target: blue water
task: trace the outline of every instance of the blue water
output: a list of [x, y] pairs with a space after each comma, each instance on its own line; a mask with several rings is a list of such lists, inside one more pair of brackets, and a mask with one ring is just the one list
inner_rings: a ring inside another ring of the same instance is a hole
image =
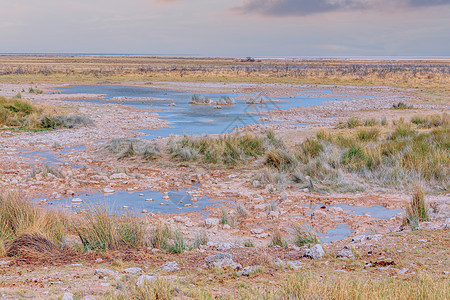
[[[40, 163], [53, 165], [58, 164], [62, 164], [67, 162], [71, 167], [78, 168], [83, 167], [78, 165], [64, 161], [58, 152], [52, 150], [38, 151], [30, 151], [18, 150], [20, 157], [26, 158], [31, 160], [34, 162], [31, 164], [40, 164]], [[61, 154], [63, 154], [74, 151], [83, 151], [86, 147], [83, 145], [76, 145], [76, 146], [65, 148], [61, 150]]]
[[[164, 194], [160, 192], [151, 190], [137, 191], [134, 192], [120, 191], [110, 194], [96, 193], [82, 193], [69, 198], [51, 199], [47, 201], [45, 207], [51, 206], [56, 208], [69, 207], [72, 212], [88, 209], [92, 210], [98, 205], [105, 207], [112, 213], [119, 215], [131, 212], [137, 214], [141, 214], [144, 209], [155, 214], [159, 212], [162, 214], [175, 214], [193, 212], [200, 212], [206, 207], [222, 203], [224, 201], [213, 201], [207, 196], [201, 197], [197, 197], [197, 203], [190, 200], [194, 197], [186, 192], [193, 189], [183, 189], [178, 191], [171, 191], [167, 194], [170, 198], [168, 201], [163, 199]], [[81, 203], [71, 203], [72, 198], [80, 198], [84, 201]], [[35, 198], [31, 201], [39, 202], [47, 198]], [[145, 201], [150, 198], [154, 201]], [[129, 208], [124, 208], [125, 205]]]
[[317, 233], [322, 243], [328, 243], [332, 241], [337, 241], [345, 239], [347, 236], [351, 235], [353, 231], [348, 224], [338, 224], [335, 229], [332, 229], [328, 230], [326, 234]]
[[[260, 96], [256, 95], [227, 93], [195, 93], [217, 101], [222, 96], [227, 96], [235, 99], [236, 103], [230, 106], [222, 106], [222, 109], [214, 109], [212, 105], [194, 105], [188, 104], [194, 94], [191, 93], [152, 88], [111, 85], [87, 85], [83, 86], [58, 87], [62, 94], [72, 94], [85, 93], [106, 95], [104, 99], [72, 100], [68, 101], [87, 101], [98, 104], [109, 103], [128, 105], [138, 110], [158, 110], [159, 118], [168, 121], [170, 128], [142, 130], [150, 139], [158, 136], [165, 137], [171, 134], [178, 135], [191, 134], [195, 135], [228, 133], [234, 131], [236, 127], [246, 126], [252, 124], [263, 124], [267, 123], [258, 119], [265, 116], [263, 112], [278, 109], [287, 109], [295, 107], [303, 107], [320, 104], [326, 101], [355, 98], [361, 98], [365, 96], [336, 96], [330, 95], [326, 97], [314, 98], [299, 95], [295, 98], [285, 97], [264, 98], [268, 101], [264, 104], [252, 105], [246, 104], [246, 99]], [[170, 101], [155, 100], [135, 101], [130, 100], [122, 101], [109, 100], [116, 97], [151, 97]], [[323, 95], [325, 91], [319, 91], [315, 94]], [[174, 103], [174, 108], [168, 105]], [[327, 96], [330, 91], [326, 91]]]

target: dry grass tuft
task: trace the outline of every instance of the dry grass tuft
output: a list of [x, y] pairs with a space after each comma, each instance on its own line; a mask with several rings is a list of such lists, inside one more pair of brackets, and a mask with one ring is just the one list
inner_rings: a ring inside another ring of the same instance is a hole
[[48, 258], [61, 255], [61, 249], [54, 243], [50, 241], [44, 237], [36, 233], [30, 234], [23, 234], [17, 237], [11, 242], [7, 244], [6, 252], [7, 256], [14, 257], [40, 258], [44, 257]]

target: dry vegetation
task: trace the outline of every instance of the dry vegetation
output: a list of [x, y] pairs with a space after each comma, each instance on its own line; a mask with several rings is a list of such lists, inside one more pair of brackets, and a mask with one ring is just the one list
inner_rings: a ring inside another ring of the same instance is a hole
[[260, 170], [253, 177], [263, 186], [271, 184], [282, 190], [289, 186], [298, 185], [321, 191], [362, 191], [367, 186], [380, 186], [403, 190], [411, 190], [415, 182], [423, 182], [426, 191], [443, 192], [448, 191], [450, 158], [449, 147], [449, 119], [447, 114], [441, 115], [416, 116], [408, 121], [401, 119], [389, 124], [384, 120], [369, 119], [364, 121], [354, 118], [339, 124], [336, 129], [319, 131], [315, 137], [309, 138], [293, 147], [289, 147], [271, 131], [257, 134], [251, 133], [234, 133], [218, 137], [208, 136], [186, 136], [169, 140], [167, 145], [159, 145], [154, 142], [139, 140], [128, 140], [120, 139], [112, 141], [105, 147], [120, 158], [140, 156], [146, 160], [158, 163], [169, 160], [175, 163], [214, 167], [221, 167]]
[[40, 130], [62, 128], [72, 128], [82, 126], [90, 126], [94, 125], [93, 121], [86, 117], [82, 116], [69, 116], [61, 115], [62, 110], [57, 108], [48, 106], [36, 105], [27, 100], [22, 99], [18, 96], [13, 99], [9, 99], [0, 96], [0, 126], [4, 126], [8, 129]]
[[449, 85], [450, 66], [447, 62], [431, 61], [407, 62], [383, 62], [345, 61], [321, 59], [311, 60], [283, 60], [279, 59], [250, 61], [227, 58], [134, 57], [130, 56], [121, 57], [93, 56], [11, 56], [0, 56], [0, 79], [4, 82], [70, 82], [135, 81], [203, 81], [238, 82], [275, 82], [298, 83], [333, 84], [347, 84], [358, 85], [363, 84], [404, 86], [411, 87], [444, 87]]

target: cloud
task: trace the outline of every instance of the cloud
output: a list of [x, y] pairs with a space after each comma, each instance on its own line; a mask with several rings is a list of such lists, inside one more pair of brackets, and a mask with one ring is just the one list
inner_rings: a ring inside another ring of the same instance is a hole
[[243, 5], [232, 8], [233, 11], [246, 14], [258, 14], [274, 16], [295, 15], [308, 15], [327, 12], [336, 11], [364, 10], [387, 7], [418, 7], [450, 4], [450, 0], [244, 0]]

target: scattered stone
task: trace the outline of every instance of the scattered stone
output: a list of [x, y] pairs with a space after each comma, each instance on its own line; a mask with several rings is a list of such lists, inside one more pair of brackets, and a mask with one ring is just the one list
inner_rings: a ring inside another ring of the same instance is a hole
[[207, 266], [220, 268], [231, 267], [232, 269], [236, 269], [238, 270], [242, 268], [242, 266], [238, 263], [234, 262], [232, 259], [232, 255], [228, 253], [218, 253], [218, 254], [205, 258], [205, 260], [207, 264]]
[[103, 191], [103, 193], [109, 194], [110, 193], [114, 193], [114, 190], [109, 188], [104, 188]]
[[10, 261], [0, 261], [0, 267], [9, 267], [9, 264], [12, 262]]
[[115, 276], [119, 274], [115, 271], [108, 269], [104, 268], [106, 269], [96, 269], [95, 272], [96, 275], [107, 276]]
[[418, 242], [425, 242], [426, 244], [427, 240], [428, 239], [418, 239]]
[[72, 201], [70, 202], [75, 203], [81, 203], [84, 201], [80, 198], [74, 198], [70, 200]]
[[242, 268], [244, 269], [237, 274], [240, 276], [250, 276], [250, 274], [258, 270], [259, 268], [260, 270], [260, 266], [259, 265], [256, 265], [252, 266], [248, 266], [244, 268]]
[[260, 181], [256, 180], [255, 179], [252, 183], [253, 187], [259, 187], [261, 185]]
[[205, 219], [205, 226], [207, 227], [211, 227], [219, 225], [220, 220], [217, 218], [209, 218]]
[[303, 263], [299, 261], [289, 261], [285, 263], [287, 264], [286, 265], [290, 268], [294, 270], [298, 270], [302, 268], [304, 264], [305, 263]]
[[162, 199], [167, 201], [171, 198], [167, 195], [166, 195], [162, 197]]
[[318, 244], [316, 245], [315, 245], [309, 249], [307, 249], [304, 255], [305, 257], [309, 257], [313, 259], [321, 259], [325, 253], [322, 247], [322, 245]]
[[410, 269], [404, 268], [403, 269], [398, 271], [398, 274], [406, 274], [409, 270]]
[[337, 252], [337, 257], [340, 258], [351, 259], [355, 258], [355, 257], [352, 251], [348, 249], [343, 249]]
[[66, 292], [61, 299], [64, 300], [72, 300], [73, 298], [73, 294], [68, 292]]
[[143, 272], [144, 271], [140, 268], [126, 268], [128, 269], [124, 269], [123, 272], [127, 274], [139, 274]]
[[110, 176], [111, 181], [112, 180], [128, 180], [129, 178], [127, 174], [123, 173], [117, 173]]
[[145, 284], [145, 283], [149, 283], [156, 279], [158, 277], [154, 276], [146, 275], [141, 275], [138, 279], [136, 283], [137, 286], [141, 286]]
[[182, 269], [178, 267], [178, 263], [175, 261], [171, 261], [173, 262], [169, 262], [161, 266], [159, 269], [160, 270], [168, 272], [174, 272]]
[[144, 214], [148, 213], [148, 210], [144, 209], [142, 211], [143, 215]]
[[149, 199], [145, 199], [145, 201], [149, 202], [153, 202], [155, 200], [152, 198], [147, 198]]
[[220, 251], [227, 250], [233, 248], [234, 244], [232, 243], [220, 243], [217, 248]]
[[251, 233], [254, 234], [262, 234], [264, 231], [265, 230], [261, 228], [257, 228], [255, 229], [251, 229]]

